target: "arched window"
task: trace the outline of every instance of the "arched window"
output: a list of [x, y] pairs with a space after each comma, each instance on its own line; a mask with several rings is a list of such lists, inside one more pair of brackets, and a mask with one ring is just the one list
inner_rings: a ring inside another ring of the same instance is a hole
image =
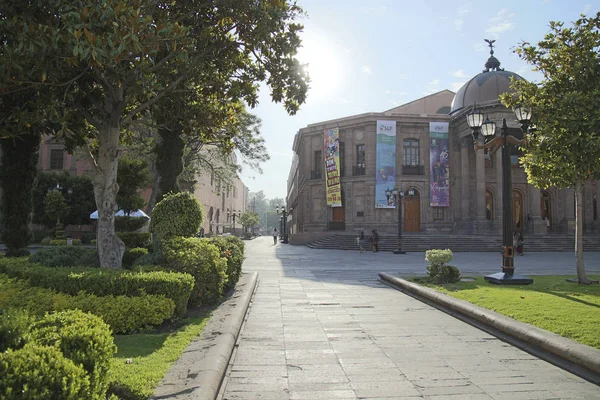
[[486, 219], [492, 221], [490, 220], [494, 220], [494, 198], [492, 193], [490, 190], [486, 190]]

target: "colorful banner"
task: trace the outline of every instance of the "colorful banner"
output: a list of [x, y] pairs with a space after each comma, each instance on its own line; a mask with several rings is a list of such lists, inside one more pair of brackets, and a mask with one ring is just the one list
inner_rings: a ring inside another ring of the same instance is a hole
[[430, 206], [435, 207], [450, 207], [449, 177], [449, 143], [448, 138], [449, 126], [449, 122], [430, 122]]
[[324, 156], [326, 176], [326, 191], [327, 205], [333, 207], [342, 207], [340, 176], [339, 143], [339, 128], [324, 130]]
[[395, 200], [393, 196], [387, 197], [385, 192], [393, 190], [396, 184], [396, 121], [383, 121], [377, 121], [376, 142], [376, 175], [375, 198], [375, 208], [395, 208]]

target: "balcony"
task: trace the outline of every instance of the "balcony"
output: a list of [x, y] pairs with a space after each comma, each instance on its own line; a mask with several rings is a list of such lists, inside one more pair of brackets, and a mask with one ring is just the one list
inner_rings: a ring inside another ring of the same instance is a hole
[[424, 166], [422, 165], [403, 165], [402, 168], [402, 174], [405, 175], [424, 175]]
[[318, 170], [316, 171], [312, 170], [311, 173], [311, 180], [315, 180], [323, 178], [322, 177], [322, 171]]
[[358, 176], [365, 175], [365, 174], [366, 169], [365, 166], [353, 166], [352, 173], [353, 176]]

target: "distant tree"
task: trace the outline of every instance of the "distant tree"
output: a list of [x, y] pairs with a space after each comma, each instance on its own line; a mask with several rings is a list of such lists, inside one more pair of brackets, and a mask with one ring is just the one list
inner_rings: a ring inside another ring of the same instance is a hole
[[259, 215], [255, 212], [249, 211], [247, 211], [241, 214], [240, 221], [244, 228], [244, 232], [248, 232], [248, 229], [252, 228], [258, 225], [260, 220]]
[[145, 203], [144, 198], [140, 195], [139, 191], [147, 188], [151, 181], [151, 175], [146, 161], [142, 159], [136, 159], [128, 157], [120, 157], [117, 176], [117, 182], [119, 186], [119, 191], [117, 195], [117, 203], [120, 209], [123, 209], [124, 213], [128, 214], [144, 207]]
[[600, 12], [594, 17], [582, 17], [573, 23], [573, 27], [564, 27], [563, 22], [550, 22], [550, 32], [536, 46], [526, 42], [521, 43], [515, 51], [520, 58], [531, 64], [544, 76], [540, 84], [520, 80], [511, 82], [516, 94], [504, 94], [501, 99], [506, 106], [511, 107], [522, 104], [532, 108], [536, 132], [527, 135], [527, 144], [522, 149], [524, 153], [521, 161], [527, 174], [529, 182], [540, 188], [554, 187], [574, 189], [575, 199], [576, 236], [575, 247], [577, 258], [576, 268], [579, 283], [586, 284], [590, 282], [586, 275], [583, 251], [583, 199], [582, 190], [584, 182], [600, 178], [600, 63], [598, 53], [600, 46]]
[[66, 201], [61, 191], [57, 190], [51, 190], [46, 193], [45, 199], [45, 211], [49, 218], [54, 221], [57, 226], [61, 224], [61, 220], [68, 212], [68, 206]]

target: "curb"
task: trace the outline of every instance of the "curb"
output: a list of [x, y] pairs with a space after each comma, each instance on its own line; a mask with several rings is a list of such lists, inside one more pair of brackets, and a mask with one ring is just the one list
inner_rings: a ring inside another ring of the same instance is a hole
[[234, 293], [213, 312], [200, 337], [191, 342], [180, 357], [172, 366], [157, 388], [151, 399], [179, 399], [212, 400], [216, 399], [239, 333], [245, 317], [258, 280], [258, 272], [250, 274], [243, 274], [236, 285]]
[[590, 346], [584, 345], [550, 332], [526, 323], [520, 322], [490, 310], [472, 304], [466, 301], [454, 298], [443, 293], [419, 285], [386, 273], [379, 273], [380, 278], [386, 283], [410, 294], [415, 294], [458, 313], [475, 320], [491, 328], [505, 333], [535, 347], [590, 371], [595, 374], [600, 375], [600, 350]]

